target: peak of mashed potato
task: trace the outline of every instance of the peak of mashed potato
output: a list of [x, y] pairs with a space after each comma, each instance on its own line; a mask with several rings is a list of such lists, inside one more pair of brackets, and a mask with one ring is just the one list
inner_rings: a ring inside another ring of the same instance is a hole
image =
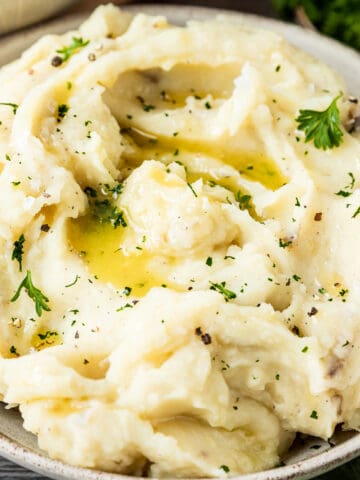
[[[26, 429], [38, 435], [39, 445], [53, 457], [78, 466], [152, 477], [217, 477], [254, 472], [276, 466], [298, 432], [328, 439], [338, 424], [359, 429], [360, 387], [360, 256], [356, 255], [360, 226], [360, 146], [358, 133], [345, 131], [352, 107], [341, 79], [328, 68], [289, 45], [279, 35], [221, 17], [205, 22], [190, 21], [186, 27], [170, 25], [164, 17], [134, 16], [109, 5], [99, 7], [77, 31], [42, 38], [13, 63], [0, 70], [0, 122], [0, 395], [4, 402], [19, 406]], [[305, 139], [295, 120], [300, 109], [324, 110], [343, 91], [338, 103], [343, 135], [340, 147], [320, 150]]]

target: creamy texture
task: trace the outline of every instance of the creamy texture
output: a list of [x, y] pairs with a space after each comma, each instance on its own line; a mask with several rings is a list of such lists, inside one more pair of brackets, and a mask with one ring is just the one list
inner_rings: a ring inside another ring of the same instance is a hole
[[[305, 141], [295, 122], [299, 109], [324, 110], [345, 86], [330, 69], [291, 47], [278, 35], [222, 18], [202, 23], [192, 21], [184, 28], [169, 25], [163, 17], [130, 16], [112, 6], [100, 7], [76, 32], [42, 38], [18, 60], [0, 71], [1, 101], [19, 106], [0, 105], [0, 356], [0, 393], [4, 401], [20, 408], [25, 428], [38, 435], [39, 445], [53, 457], [76, 465], [139, 475], [183, 477], [234, 475], [275, 467], [298, 431], [328, 439], [339, 422], [347, 428], [360, 428], [360, 381], [360, 257], [356, 251], [360, 228], [360, 150], [358, 133], [344, 134], [342, 146], [324, 151]], [[10, 301], [29, 270], [34, 284], [47, 299], [48, 310], [37, 313], [30, 293], [23, 289], [18, 299]], [[58, 67], [51, 64], [57, 50], [71, 44], [74, 36], [86, 42]], [[13, 256], [14, 244], [23, 235], [22, 272]], [[345, 94], [338, 102], [343, 124], [347, 121], [350, 105]]]

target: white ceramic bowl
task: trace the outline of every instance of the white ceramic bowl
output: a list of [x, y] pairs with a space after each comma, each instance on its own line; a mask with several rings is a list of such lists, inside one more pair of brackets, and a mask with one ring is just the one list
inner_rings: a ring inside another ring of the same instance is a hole
[[[360, 54], [330, 39], [315, 33], [306, 31], [296, 26], [270, 19], [233, 12], [194, 7], [182, 7], [159, 5], [134, 5], [126, 8], [132, 12], [141, 11], [146, 13], [166, 15], [173, 23], [182, 24], [189, 19], [208, 19], [219, 13], [239, 18], [239, 22], [249, 22], [259, 27], [276, 31], [284, 35], [289, 42], [299, 47], [328, 64], [344, 77], [352, 94], [360, 96]], [[329, 443], [312, 438], [300, 438], [283, 460], [285, 465], [279, 468], [253, 474], [236, 477], [239, 480], [307, 480], [334, 468], [350, 460], [360, 454], [360, 434], [353, 432], [337, 432]], [[69, 466], [61, 462], [49, 459], [46, 454], [38, 449], [35, 436], [23, 430], [21, 417], [16, 410], [7, 410], [0, 406], [0, 455], [28, 468], [57, 480], [124, 480], [132, 478], [124, 476]], [[32, 30], [24, 34], [15, 34], [5, 41], [0, 39], [0, 65], [12, 60], [34, 41], [46, 33], [55, 32], [59, 33], [74, 28], [84, 19], [80, 15], [66, 18]]]
[[48, 17], [65, 8], [76, 0], [0, 0], [0, 34], [6, 33], [19, 28], [36, 22]]

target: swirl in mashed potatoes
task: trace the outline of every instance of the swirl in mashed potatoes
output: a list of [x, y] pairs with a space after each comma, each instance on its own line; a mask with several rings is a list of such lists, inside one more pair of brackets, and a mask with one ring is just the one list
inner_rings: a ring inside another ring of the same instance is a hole
[[[50, 456], [75, 465], [138, 475], [184, 477], [233, 475], [275, 467], [298, 431], [328, 439], [339, 423], [355, 429], [360, 427], [360, 255], [356, 255], [360, 228], [360, 151], [358, 134], [344, 131], [341, 146], [322, 150], [305, 140], [295, 121], [300, 109], [324, 110], [346, 87], [330, 69], [288, 45], [280, 36], [224, 18], [203, 22], [191, 21], [185, 28], [169, 25], [164, 17], [131, 16], [111, 6], [101, 7], [75, 32], [42, 38], [15, 62], [0, 71], [0, 296], [1, 302], [0, 393], [5, 403], [19, 405], [25, 428], [38, 436], [39, 444]], [[337, 101], [343, 126], [347, 121], [351, 104], [345, 94]]]

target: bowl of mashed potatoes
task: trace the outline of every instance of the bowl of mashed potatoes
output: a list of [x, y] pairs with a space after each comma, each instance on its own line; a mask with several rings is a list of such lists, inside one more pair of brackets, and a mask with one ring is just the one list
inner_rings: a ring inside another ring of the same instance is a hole
[[[19, 410], [2, 411], [1, 454], [56, 478], [118, 478], [122, 475], [187, 478], [236, 476], [251, 479], [307, 478], [355, 455], [360, 447], [358, 435], [360, 398], [359, 258], [355, 255], [360, 223], [360, 151], [356, 79], [347, 85], [332, 69], [289, 44], [281, 35], [239, 17], [200, 10], [181, 11], [189, 20], [184, 27], [168, 21], [160, 8], [137, 14], [107, 5], [98, 8], [81, 26], [61, 35], [46, 35], [0, 71], [0, 227], [1, 297], [0, 394], [4, 403]], [[343, 53], [347, 79], [360, 67], [355, 53], [334, 44]], [[34, 435], [41, 453], [34, 454]], [[299, 441], [307, 444], [297, 455]]]

